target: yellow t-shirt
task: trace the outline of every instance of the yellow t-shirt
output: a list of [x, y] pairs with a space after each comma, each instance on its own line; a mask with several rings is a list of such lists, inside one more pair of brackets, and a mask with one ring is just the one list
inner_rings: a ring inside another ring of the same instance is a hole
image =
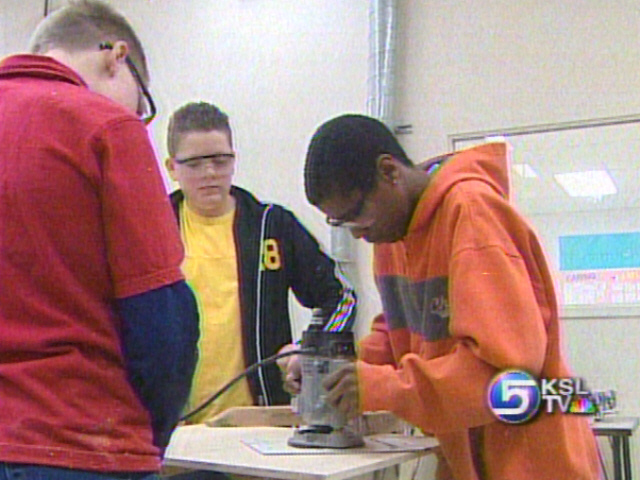
[[[185, 200], [181, 207], [181, 229], [185, 250], [185, 258], [182, 268], [188, 282], [194, 291], [198, 302], [200, 321], [199, 359], [187, 408], [188, 412], [199, 406], [221, 387], [245, 369], [243, 352], [236, 253], [233, 232], [234, 211], [219, 217], [203, 217], [191, 210]], [[233, 406], [245, 406], [253, 404], [247, 380], [243, 378], [208, 407], [190, 420], [194, 423], [200, 423]]]

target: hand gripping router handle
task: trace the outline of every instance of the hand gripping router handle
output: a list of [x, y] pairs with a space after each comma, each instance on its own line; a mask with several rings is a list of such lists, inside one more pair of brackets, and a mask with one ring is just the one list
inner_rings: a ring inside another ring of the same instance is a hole
[[330, 404], [325, 401], [327, 393], [322, 384], [325, 377], [338, 369], [347, 362], [353, 362], [356, 358], [353, 333], [349, 331], [324, 331], [321, 325], [313, 324], [303, 333], [302, 346], [308, 353], [302, 357], [302, 380], [301, 391], [298, 397], [298, 410], [305, 426], [299, 428], [289, 442], [292, 446], [317, 447], [330, 447], [343, 448], [363, 445], [362, 438], [345, 428], [348, 419]]

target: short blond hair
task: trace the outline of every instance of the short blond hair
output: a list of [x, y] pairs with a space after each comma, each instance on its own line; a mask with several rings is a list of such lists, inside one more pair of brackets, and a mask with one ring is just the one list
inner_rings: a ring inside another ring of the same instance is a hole
[[43, 54], [55, 48], [60, 48], [70, 52], [81, 51], [94, 48], [98, 50], [100, 43], [107, 42], [125, 41], [129, 47], [131, 58], [144, 79], [148, 82], [149, 76], [146, 59], [142, 45], [130, 24], [125, 17], [110, 6], [99, 0], [70, 0], [67, 5], [55, 11], [46, 17], [39, 25], [33, 34], [29, 43], [29, 51], [38, 54]]

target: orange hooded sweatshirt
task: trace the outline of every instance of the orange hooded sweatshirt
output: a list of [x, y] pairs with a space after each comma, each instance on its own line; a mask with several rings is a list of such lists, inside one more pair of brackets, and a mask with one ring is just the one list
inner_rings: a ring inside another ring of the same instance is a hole
[[513, 368], [525, 370], [539, 378], [571, 377], [561, 351], [558, 312], [553, 283], [541, 246], [532, 229], [509, 201], [509, 172], [505, 143], [490, 143], [454, 154], [434, 173], [416, 208], [404, 239], [396, 243], [375, 245], [374, 270], [385, 313], [374, 320], [372, 333], [360, 342], [358, 372], [363, 411], [389, 410], [428, 433], [436, 434], [456, 480], [594, 480], [601, 478], [596, 443], [586, 418], [577, 415], [542, 412], [526, 424], [509, 424], [496, 420], [488, 407], [487, 392], [490, 381], [500, 371]]

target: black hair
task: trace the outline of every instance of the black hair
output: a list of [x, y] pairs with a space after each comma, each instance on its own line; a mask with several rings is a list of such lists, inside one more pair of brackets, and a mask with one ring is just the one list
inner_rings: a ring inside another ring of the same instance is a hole
[[345, 195], [354, 190], [358, 190], [366, 194], [374, 188], [375, 184], [377, 161], [380, 155], [386, 154], [390, 155], [405, 165], [413, 165], [392, 132], [380, 121], [371, 117], [355, 114], [347, 114], [333, 118], [321, 125], [313, 135], [307, 152], [304, 172], [305, 190], [308, 201], [317, 207], [323, 200], [336, 193]]

